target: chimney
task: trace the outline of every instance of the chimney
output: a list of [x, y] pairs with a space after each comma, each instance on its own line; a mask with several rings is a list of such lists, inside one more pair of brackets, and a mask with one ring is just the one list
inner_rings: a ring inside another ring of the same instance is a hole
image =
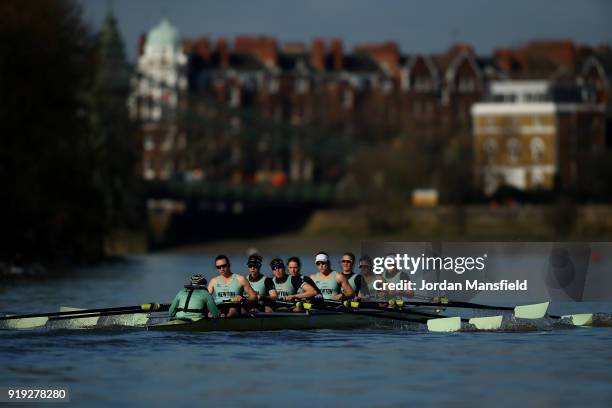
[[499, 48], [494, 51], [495, 59], [497, 65], [503, 70], [508, 73], [513, 72], [514, 66], [514, 58], [512, 50], [505, 48]]
[[278, 58], [277, 57], [277, 44], [276, 39], [269, 37], [265, 38], [261, 38], [261, 44], [258, 51], [265, 65], [270, 66], [276, 66]]
[[220, 67], [225, 68], [229, 67], [229, 54], [226, 39], [222, 37], [217, 40], [217, 51], [219, 55], [219, 63]]
[[325, 68], [325, 45], [323, 39], [318, 38], [313, 40], [311, 48], [310, 57], [310, 63], [315, 69], [322, 70]]
[[334, 70], [338, 71], [343, 69], [343, 50], [342, 41], [336, 38], [331, 40], [331, 49], [333, 65]]
[[285, 43], [283, 46], [283, 52], [289, 54], [302, 54], [306, 52], [306, 48], [303, 42], [289, 42], [289, 43]]
[[200, 37], [194, 42], [192, 52], [199, 56], [203, 61], [208, 62], [210, 61], [211, 54], [210, 51], [210, 44], [208, 38], [204, 37]]
[[265, 66], [275, 66], [277, 62], [277, 44], [275, 39], [271, 37], [260, 36], [260, 37], [239, 36], [235, 38], [234, 45], [235, 51], [241, 53], [248, 53], [253, 55], [259, 59]]

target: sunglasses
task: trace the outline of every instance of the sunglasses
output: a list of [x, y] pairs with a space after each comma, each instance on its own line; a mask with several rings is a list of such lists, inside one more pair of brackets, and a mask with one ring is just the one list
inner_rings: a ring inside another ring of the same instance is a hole
[[215, 265], [216, 267], [216, 269], [223, 269], [228, 267], [229, 265], [226, 263], [227, 264]]
[[273, 265], [272, 270], [284, 269], [284, 266], [280, 265], [282, 266], [274, 266]]
[[341, 263], [351, 263], [354, 261], [350, 260], [343, 260], [345, 259], [341, 260]]
[[328, 262], [321, 261], [317, 261], [316, 264], [318, 266], [322, 265], [326, 265], [327, 263]]
[[262, 265], [256, 264], [250, 264], [249, 263], [248, 268], [258, 268]]

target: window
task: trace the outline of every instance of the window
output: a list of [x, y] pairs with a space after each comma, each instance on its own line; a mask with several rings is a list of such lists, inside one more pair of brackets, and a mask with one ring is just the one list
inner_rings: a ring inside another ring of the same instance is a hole
[[161, 119], [162, 113], [161, 107], [158, 105], [156, 105], [152, 108], [150, 118], [156, 121], [157, 121]]
[[150, 136], [146, 136], [146, 137], [144, 141], [144, 149], [147, 151], [153, 150], [155, 146], [155, 144], [153, 138]]
[[533, 118], [533, 126], [535, 127], [539, 127], [543, 125], [543, 122], [541, 117], [537, 115], [534, 115]]
[[425, 76], [416, 76], [414, 80], [414, 90], [417, 92], [427, 92], [432, 90], [432, 86], [429, 77]]
[[308, 80], [301, 78], [296, 81], [296, 93], [299, 94], [304, 94], [308, 92], [309, 90], [309, 85]]
[[278, 80], [274, 78], [271, 78], [268, 83], [268, 92], [272, 94], [278, 93], [280, 88], [280, 85]]
[[230, 106], [235, 108], [240, 106], [240, 102], [241, 97], [240, 93], [240, 89], [236, 87], [232, 87], [230, 91], [230, 98], [229, 102]]
[[534, 170], [531, 174], [531, 181], [532, 187], [533, 189], [537, 189], [542, 187], [544, 183], [544, 175], [542, 171]]
[[172, 134], [166, 134], [166, 135], [163, 142], [161, 146], [161, 150], [167, 152], [172, 150], [174, 146], [174, 139]]
[[494, 162], [497, 152], [497, 143], [495, 139], [491, 138], [484, 143], [483, 148], [485, 156], [487, 162], [490, 163]]
[[513, 138], [507, 141], [508, 157], [510, 162], [515, 163], [519, 161], [520, 157], [520, 147], [521, 149], [520, 143], [517, 139]]
[[469, 93], [471, 92], [475, 92], [476, 90], [476, 83], [473, 77], [463, 77], [459, 79], [458, 88], [459, 92]]
[[161, 173], [160, 178], [166, 180], [172, 177], [173, 173], [173, 169], [174, 167], [172, 162], [168, 160], [163, 163], [162, 169]]
[[531, 140], [530, 145], [531, 157], [534, 162], [540, 162], [543, 160], [545, 147], [544, 142], [539, 138], [535, 138]]
[[352, 91], [347, 89], [343, 93], [343, 97], [342, 104], [344, 109], [351, 109], [353, 106], [353, 95]]
[[143, 163], [144, 177], [145, 179], [150, 180], [155, 178], [155, 172], [152, 165], [151, 161], [147, 159], [145, 159]]

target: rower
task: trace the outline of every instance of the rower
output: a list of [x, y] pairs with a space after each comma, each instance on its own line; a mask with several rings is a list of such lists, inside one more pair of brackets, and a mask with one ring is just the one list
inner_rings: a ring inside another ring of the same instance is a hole
[[[287, 270], [290, 276], [294, 277], [298, 277], [306, 283], [314, 288], [317, 294], [317, 296], [322, 297], [321, 292], [318, 288], [313, 280], [309, 276], [305, 276], [301, 274], [301, 260], [295, 256], [291, 256], [287, 261]], [[302, 293], [303, 291], [301, 288], [297, 293]]]
[[374, 290], [373, 286], [374, 282], [377, 278], [373, 272], [372, 267], [373, 262], [371, 257], [367, 255], [362, 255], [359, 260], [359, 267], [361, 278], [361, 286], [359, 296], [362, 297], [369, 297], [374, 296], [378, 294], [378, 292]]
[[310, 276], [320, 290], [322, 295], [325, 300], [341, 300], [344, 298], [353, 296], [354, 292], [344, 275], [331, 270], [331, 265], [328, 254], [324, 252], [318, 252], [315, 258], [315, 263], [318, 269], [318, 272]]
[[349, 284], [353, 290], [354, 295], [352, 296], [358, 297], [361, 289], [362, 277], [361, 275], [355, 274], [353, 270], [355, 261], [355, 255], [350, 252], [346, 252], [342, 255], [340, 263], [343, 276], [346, 278]]
[[207, 289], [207, 281], [201, 274], [197, 274], [191, 277], [190, 284], [184, 286], [177, 294], [171, 304], [169, 310], [169, 317], [171, 320], [176, 319], [181, 319], [188, 320], [196, 318], [201, 318], [207, 316], [215, 318], [219, 317], [219, 311], [212, 297]]
[[215, 259], [215, 267], [220, 276], [212, 278], [208, 286], [208, 290], [212, 295], [215, 302], [222, 312], [222, 316], [233, 317], [240, 314], [240, 308], [235, 304], [244, 302], [243, 295], [246, 295], [246, 303], [255, 303], [257, 299], [257, 295], [247, 280], [242, 276], [231, 272], [231, 267], [229, 259], [226, 255], [218, 255]]
[[295, 299], [306, 299], [313, 298], [317, 295], [317, 291], [315, 287], [307, 282], [303, 277], [298, 274], [289, 276], [285, 272], [285, 266], [282, 259], [276, 258], [271, 261], [270, 266], [274, 275], [273, 282], [280, 300], [291, 301]]
[[[406, 281], [410, 281], [410, 276], [405, 272], [399, 272], [394, 263], [389, 263], [390, 267], [386, 268], [381, 277], [384, 282], [391, 283], [398, 283], [403, 280]], [[393, 291], [377, 291], [393, 298], [397, 298], [397, 292]], [[415, 292], [412, 290], [408, 290], [402, 293], [404, 296], [413, 297]], [[393, 259], [394, 255], [392, 254], [388, 254], [386, 259]], [[388, 264], [385, 262], [385, 266]]]
[[246, 277], [249, 283], [257, 295], [257, 300], [260, 304], [253, 307], [248, 311], [251, 313], [259, 311], [271, 312], [274, 310], [270, 305], [270, 300], [277, 300], [277, 295], [272, 278], [264, 276], [260, 271], [262, 263], [262, 257], [256, 253], [248, 257], [247, 265], [249, 270], [249, 275]]

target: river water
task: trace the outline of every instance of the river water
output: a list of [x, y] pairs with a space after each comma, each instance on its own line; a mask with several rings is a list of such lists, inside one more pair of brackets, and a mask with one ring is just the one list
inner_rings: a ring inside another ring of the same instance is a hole
[[[591, 328], [505, 333], [468, 333], [436, 334], [398, 328], [343, 331], [224, 333], [191, 333], [149, 332], [141, 330], [0, 331], [0, 387], [19, 385], [60, 385], [70, 388], [71, 406], [107, 407], [111, 406], [314, 407], [494, 406], [521, 407], [612, 407], [612, 328]], [[133, 256], [126, 262], [79, 270], [53, 279], [18, 281], [0, 286], [0, 313], [54, 312], [60, 305], [87, 308], [125, 306], [149, 302], [168, 303], [190, 275], [196, 273], [212, 274], [212, 258], [208, 256], [162, 255]], [[610, 304], [599, 304], [596, 311], [610, 311]], [[243, 265], [245, 260], [236, 258], [233, 263]], [[244, 272], [244, 268], [234, 267], [235, 272]]]

